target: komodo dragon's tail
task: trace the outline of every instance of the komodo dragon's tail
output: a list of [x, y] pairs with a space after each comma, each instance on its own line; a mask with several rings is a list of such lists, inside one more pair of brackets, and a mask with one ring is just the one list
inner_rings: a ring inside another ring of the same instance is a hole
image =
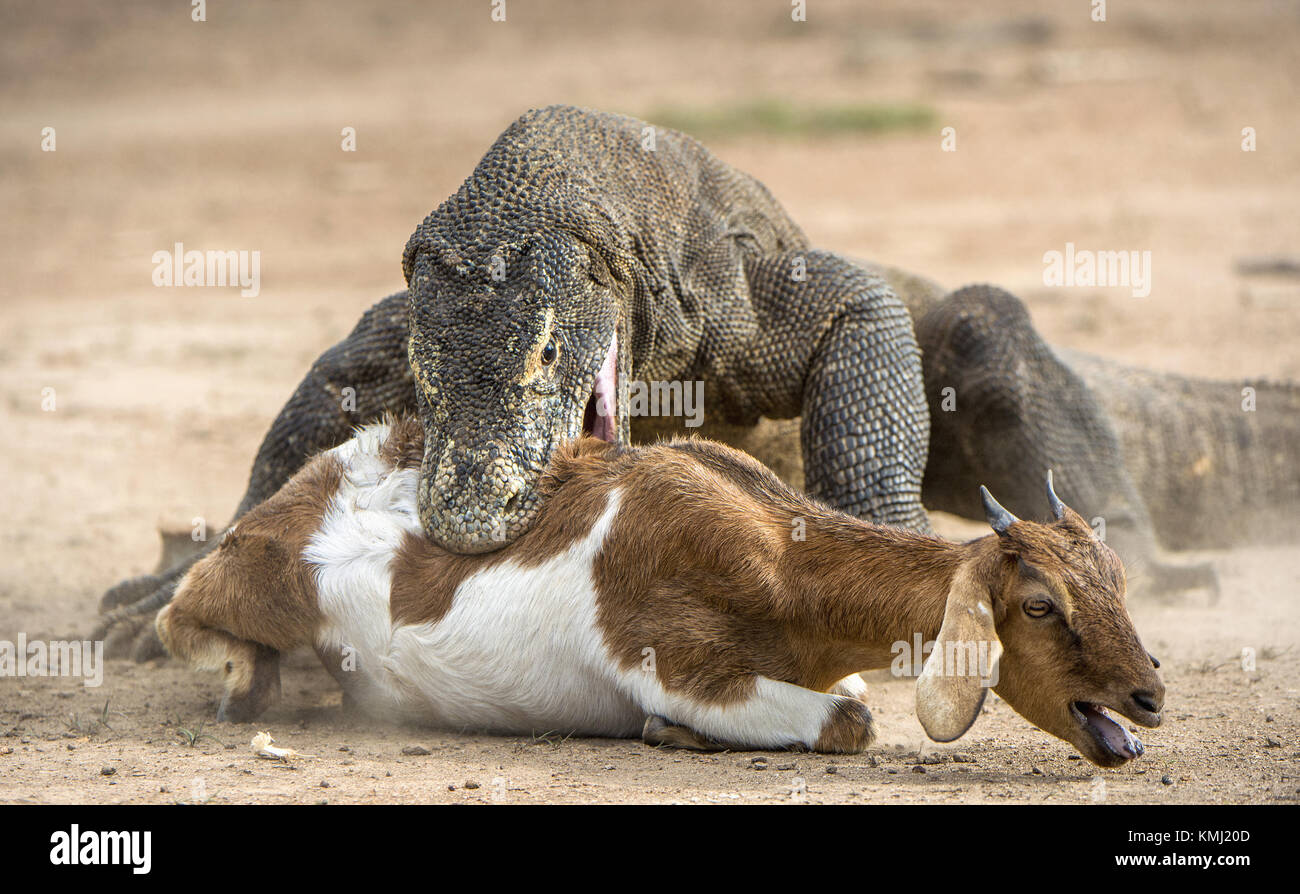
[[1300, 384], [1259, 381], [1228, 382], [1207, 380], [1131, 367], [1075, 351], [1057, 352], [1081, 377], [1112, 419], [1130, 474], [1143, 498], [1160, 542], [1174, 549], [1217, 548], [1249, 542], [1295, 539], [1300, 532]]

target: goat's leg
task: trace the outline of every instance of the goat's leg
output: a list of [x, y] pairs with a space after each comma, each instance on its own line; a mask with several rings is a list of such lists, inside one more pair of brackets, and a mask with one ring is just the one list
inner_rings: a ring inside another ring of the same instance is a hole
[[870, 711], [858, 697], [816, 691], [788, 683], [758, 676], [750, 694], [742, 700], [721, 706], [704, 704], [667, 693], [648, 720], [642, 736], [647, 743], [700, 750], [746, 750], [779, 749], [806, 750], [831, 753], [855, 753], [863, 751], [874, 739], [874, 727]]
[[[368, 310], [346, 339], [327, 350], [315, 363], [268, 430], [254, 461], [248, 487], [231, 522], [275, 493], [312, 454], [346, 441], [355, 426], [377, 419], [386, 411], [409, 411], [414, 408], [415, 390], [406, 355], [407, 293], [403, 291], [385, 298]], [[219, 534], [210, 538], [203, 548], [164, 573], [133, 578], [111, 588], [100, 601], [101, 618], [91, 637], [105, 640], [107, 654], [114, 657], [129, 655], [140, 661], [162, 654], [152, 621], [156, 612], [170, 601], [184, 573], [220, 540]]]
[[[287, 574], [268, 574], [260, 586], [246, 574], [240, 557], [226, 553], [240, 550], [241, 541], [232, 536], [183, 580], [174, 599], [157, 613], [154, 625], [159, 642], [167, 651], [195, 669], [220, 672], [226, 690], [217, 719], [241, 722], [253, 719], [280, 699], [279, 654], [313, 642], [321, 619], [314, 591], [304, 579], [306, 572], [292, 570]], [[286, 556], [291, 569], [298, 561]]]
[[253, 720], [269, 707], [279, 701], [281, 694], [279, 651], [269, 646], [237, 637], [206, 622], [202, 615], [183, 605], [171, 603], [158, 612], [155, 624], [160, 641], [171, 654], [186, 661], [196, 670], [217, 672], [222, 675], [225, 691], [217, 716], [218, 721], [244, 722]]

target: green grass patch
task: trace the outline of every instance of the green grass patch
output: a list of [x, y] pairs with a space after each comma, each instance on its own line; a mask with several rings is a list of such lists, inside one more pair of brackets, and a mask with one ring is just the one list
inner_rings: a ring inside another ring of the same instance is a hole
[[894, 132], [909, 132], [930, 128], [936, 120], [936, 112], [928, 106], [908, 103], [888, 104], [807, 104], [775, 99], [760, 99], [751, 101], [706, 107], [668, 106], [654, 110], [645, 119], [658, 125], [679, 130], [702, 139], [738, 136], [769, 135], [785, 137], [811, 137], [856, 134], [875, 135]]

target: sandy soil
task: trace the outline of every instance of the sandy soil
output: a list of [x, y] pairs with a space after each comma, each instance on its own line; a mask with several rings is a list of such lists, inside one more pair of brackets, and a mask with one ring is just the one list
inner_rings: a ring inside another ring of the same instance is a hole
[[[459, 183], [494, 136], [524, 108], [559, 100], [643, 115], [662, 105], [726, 103], [764, 95], [818, 103], [925, 103], [937, 113], [934, 131], [873, 137], [726, 136], [709, 141], [721, 156], [763, 179], [819, 245], [917, 270], [949, 284], [992, 280], [1024, 296], [1049, 341], [1198, 375], [1300, 377], [1300, 284], [1237, 274], [1239, 257], [1300, 251], [1300, 118], [1296, 118], [1300, 13], [1294, 2], [1112, 4], [1108, 23], [1090, 23], [1087, 4], [888, 2], [811, 4], [809, 23], [793, 26], [783, 5], [677, 3], [617, 11], [593, 2], [510, 6], [507, 24], [491, 24], [487, 4], [346, 14], [292, 1], [265, 11], [209, 4], [209, 22], [191, 23], [186, 4], [4, 8], [6, 38], [0, 50], [0, 307], [0, 420], [7, 495], [0, 527], [0, 639], [61, 639], [90, 630], [99, 594], [120, 577], [152, 569], [158, 524], [221, 526], [233, 509], [264, 428], [306, 368], [376, 298], [401, 287], [400, 251], [413, 226]], [[217, 684], [171, 663], [110, 662], [97, 689], [71, 679], [0, 678], [0, 802], [902, 802], [927, 801], [1294, 802], [1300, 798], [1300, 649], [1296, 649], [1300, 555], [1285, 545], [1209, 553], [1224, 578], [1223, 599], [1132, 606], [1139, 631], [1164, 662], [1169, 722], [1143, 734], [1147, 756], [1121, 771], [1098, 771], [995, 700], [967, 737], [943, 748], [926, 742], [912, 712], [910, 683], [876, 675], [869, 698], [882, 734], [878, 747], [859, 757], [658, 752], [633, 741], [487, 737], [377, 727], [344, 714], [337, 691], [308, 655], [287, 662], [284, 703], [254, 725], [214, 724]], [[262, 293], [153, 287], [151, 255], [174, 244], [262, 251]], [[1081, 248], [1151, 250], [1154, 290], [1141, 300], [1124, 290], [1043, 287], [1042, 255], [1071, 241]], [[259, 728], [308, 756], [287, 765], [256, 760], [247, 744]], [[940, 152], [939, 125], [957, 129], [957, 152]], [[340, 152], [340, 129], [357, 128], [358, 152]], [[1256, 128], [1258, 151], [1241, 152], [1242, 127]], [[57, 129], [57, 152], [39, 151], [45, 126]], [[952, 534], [979, 529], [946, 519]]]

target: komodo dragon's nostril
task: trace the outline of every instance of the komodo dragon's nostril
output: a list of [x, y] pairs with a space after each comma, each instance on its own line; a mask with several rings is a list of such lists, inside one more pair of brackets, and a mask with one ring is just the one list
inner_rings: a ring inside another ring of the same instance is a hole
[[518, 478], [511, 478], [507, 483], [504, 491], [507, 497], [503, 505], [503, 510], [504, 514], [510, 514], [518, 508], [520, 496], [524, 488], [523, 481]]

